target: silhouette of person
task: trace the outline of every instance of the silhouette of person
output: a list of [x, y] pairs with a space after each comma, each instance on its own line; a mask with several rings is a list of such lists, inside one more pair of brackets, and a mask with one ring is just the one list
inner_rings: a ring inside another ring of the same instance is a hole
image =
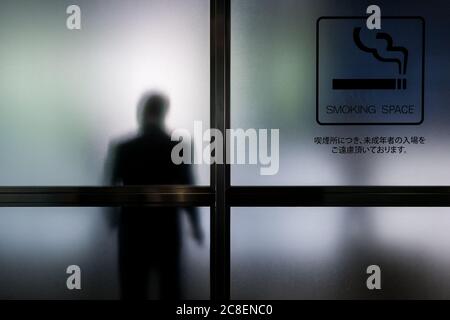
[[[122, 207], [118, 217], [119, 266], [119, 275], [121, 299], [147, 299], [150, 270], [155, 270], [158, 278], [159, 299], [180, 299], [180, 272], [179, 267], [181, 239], [180, 234], [180, 216], [177, 208]], [[171, 161], [171, 152], [173, 147], [177, 142], [171, 141], [170, 137], [165, 130], [164, 123], [169, 105], [169, 99], [162, 94], [147, 94], [141, 100], [138, 110], [138, 116], [140, 131], [135, 137], [118, 144], [113, 152], [113, 158], [111, 168], [112, 183], [116, 185], [156, 185], [193, 184], [191, 169], [186, 164], [176, 165]], [[193, 231], [194, 237], [200, 245], [203, 237], [198, 214], [195, 208], [185, 208]]]

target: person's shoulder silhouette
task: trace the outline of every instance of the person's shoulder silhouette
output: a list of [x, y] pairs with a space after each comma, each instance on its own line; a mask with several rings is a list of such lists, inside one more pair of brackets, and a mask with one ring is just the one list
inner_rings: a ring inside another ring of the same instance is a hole
[[170, 137], [164, 129], [164, 120], [168, 110], [168, 100], [163, 94], [152, 94], [144, 96], [139, 106], [138, 115], [140, 127], [140, 133], [135, 137], [127, 140], [118, 144], [115, 151], [115, 159], [113, 165], [113, 180], [115, 183], [119, 182], [124, 185], [140, 185], [191, 184], [191, 180], [189, 170], [186, 165], [175, 165], [171, 158], [171, 151], [177, 142], [171, 141]]

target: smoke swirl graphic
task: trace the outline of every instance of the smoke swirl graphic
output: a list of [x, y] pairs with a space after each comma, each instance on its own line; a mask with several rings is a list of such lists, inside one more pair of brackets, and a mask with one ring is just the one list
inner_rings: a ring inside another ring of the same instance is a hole
[[393, 46], [393, 41], [392, 37], [388, 34], [379, 32], [376, 36], [377, 39], [384, 40], [387, 42], [386, 51], [391, 52], [400, 52], [403, 56], [403, 60], [395, 58], [389, 58], [385, 57], [375, 48], [370, 48], [365, 45], [361, 40], [360, 35], [361, 31], [361, 27], [359, 27], [354, 29], [353, 34], [353, 38], [355, 43], [359, 49], [365, 52], [370, 53], [378, 60], [382, 62], [388, 62], [397, 63], [399, 70], [399, 74], [406, 74], [407, 69], [408, 57], [408, 51], [405, 47]]

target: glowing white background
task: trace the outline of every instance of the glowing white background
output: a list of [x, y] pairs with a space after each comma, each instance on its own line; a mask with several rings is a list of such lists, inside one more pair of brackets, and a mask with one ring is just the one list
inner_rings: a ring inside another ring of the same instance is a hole
[[[192, 131], [194, 120], [202, 120], [204, 129], [209, 126], [209, 71], [209, 2], [200, 0], [180, 1], [79, 1], [82, 13], [82, 30], [66, 30], [64, 2], [47, 0], [38, 3], [25, 1], [1, 3], [0, 36], [3, 43], [0, 49], [0, 90], [2, 107], [0, 111], [0, 180], [2, 185], [97, 185], [103, 183], [103, 169], [108, 147], [111, 141], [135, 133], [137, 129], [136, 114], [137, 103], [145, 92], [157, 90], [165, 92], [170, 98], [171, 106], [167, 121], [168, 129], [185, 128]], [[196, 184], [209, 184], [209, 167], [196, 165]]]

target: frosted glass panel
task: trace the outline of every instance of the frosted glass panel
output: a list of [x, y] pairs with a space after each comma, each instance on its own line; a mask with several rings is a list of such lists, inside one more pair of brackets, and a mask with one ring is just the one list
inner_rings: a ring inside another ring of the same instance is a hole
[[[446, 208], [233, 208], [231, 219], [232, 224], [231, 263], [231, 291], [233, 299], [416, 299], [450, 299], [450, 260], [448, 254], [450, 247], [450, 237], [448, 230], [450, 223], [450, 209]], [[369, 265], [378, 265], [381, 270], [381, 290], [367, 290], [366, 281], [369, 276], [365, 271]]]
[[[166, 123], [168, 133], [177, 128], [193, 129], [194, 120], [202, 120], [205, 128], [209, 126], [209, 1], [197, 0], [160, 1], [156, 0], [85, 0], [75, 1], [81, 10], [81, 30], [69, 30], [66, 26], [68, 2], [53, 0], [36, 1], [18, 0], [0, 2], [0, 180], [2, 185], [99, 185], [104, 182], [103, 175], [108, 147], [117, 141], [135, 135], [138, 129], [137, 106], [143, 93], [156, 91], [165, 93], [171, 101]], [[209, 170], [207, 166], [196, 166], [196, 184], [209, 184]]]
[[[420, 125], [391, 125], [396, 121], [415, 123], [421, 121], [419, 112], [413, 115], [383, 114], [379, 108], [374, 116], [368, 109], [366, 115], [352, 114], [326, 115], [322, 109], [319, 119], [321, 123], [338, 122], [388, 122], [390, 125], [320, 125], [316, 120], [316, 48], [317, 20], [321, 17], [344, 16], [365, 16], [368, 3], [355, 0], [342, 1], [326, 0], [305, 1], [283, 0], [231, 0], [231, 128], [255, 128], [280, 129], [280, 169], [276, 175], [260, 175], [258, 165], [232, 165], [232, 185], [446, 185], [450, 184], [450, 147], [449, 140], [450, 62], [448, 58], [450, 30], [448, 17], [449, 3], [444, 0], [418, 1], [378, 1], [383, 16], [422, 16], [425, 22], [425, 45], [424, 122]], [[336, 101], [332, 111], [342, 105], [362, 105], [366, 107], [374, 102], [397, 105], [415, 103], [416, 111], [420, 112], [421, 41], [422, 26], [420, 19], [409, 21], [390, 21], [382, 19], [382, 29], [392, 35], [395, 46], [406, 46], [409, 51], [408, 70], [406, 74], [408, 90], [357, 90], [341, 92], [338, 100], [328, 99], [331, 93], [322, 90], [319, 95], [322, 101]], [[332, 74], [339, 78], [380, 78], [391, 72], [397, 78], [398, 69], [395, 63], [385, 66], [367, 53], [357, 57], [358, 49], [353, 42], [351, 29], [322, 19], [320, 25], [321, 85], [325, 71], [331, 75], [325, 84], [331, 86]], [[386, 41], [373, 42], [375, 47], [385, 49]], [[364, 40], [370, 40], [367, 32], [363, 30], [360, 37]], [[359, 148], [372, 146], [383, 147], [376, 150]], [[395, 146], [394, 152], [383, 149]], [[365, 20], [360, 20], [355, 26], [364, 24]], [[343, 143], [335, 138], [346, 138]], [[350, 54], [340, 50], [349, 50]]]
[[[115, 208], [0, 208], [0, 215], [0, 299], [119, 299], [118, 234], [118, 228], [112, 228], [111, 222], [117, 213]], [[200, 224], [205, 237], [201, 246], [193, 239], [191, 226], [185, 214], [181, 214], [180, 231], [182, 246], [179, 263], [181, 294], [184, 299], [209, 299], [209, 208], [199, 208]], [[68, 290], [66, 286], [67, 277], [66, 270], [69, 265], [78, 265], [81, 269], [81, 290]], [[156, 269], [152, 269], [148, 278], [148, 299], [159, 299], [159, 277]], [[162, 239], [160, 242], [146, 245], [141, 257], [142, 261], [154, 255], [156, 246], [169, 250]], [[157, 214], [159, 209], [147, 209], [146, 215]], [[146, 229], [151, 230], [152, 226], [147, 224]], [[136, 269], [135, 273], [140, 274], [141, 269]], [[165, 230], [169, 234], [174, 230]], [[144, 276], [141, 281], [145, 281]]]

